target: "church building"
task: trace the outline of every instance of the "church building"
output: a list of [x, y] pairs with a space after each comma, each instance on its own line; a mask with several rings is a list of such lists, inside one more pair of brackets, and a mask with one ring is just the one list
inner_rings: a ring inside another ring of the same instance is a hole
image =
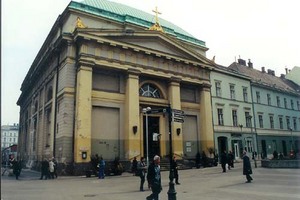
[[57, 19], [31, 66], [21, 86], [21, 94], [17, 103], [20, 107], [20, 115], [19, 154], [21, 158], [31, 164], [53, 156], [61, 163], [72, 163], [76, 171], [90, 161], [90, 157], [97, 154], [107, 160], [112, 160], [117, 157], [124, 161], [130, 161], [135, 157], [147, 156], [147, 149], [150, 158], [156, 154], [166, 158], [169, 153], [169, 115], [165, 111], [169, 106], [173, 109], [185, 112], [182, 121], [172, 121], [171, 126], [173, 153], [180, 159], [186, 159], [195, 158], [196, 153], [214, 148], [214, 142], [212, 118], [210, 85], [210, 73], [215, 66], [214, 62], [206, 58], [207, 47], [204, 42], [194, 37], [174, 24], [159, 18], [157, 8], [153, 15], [115, 2], [104, 0], [85, 0], [81, 2], [72, 1]]

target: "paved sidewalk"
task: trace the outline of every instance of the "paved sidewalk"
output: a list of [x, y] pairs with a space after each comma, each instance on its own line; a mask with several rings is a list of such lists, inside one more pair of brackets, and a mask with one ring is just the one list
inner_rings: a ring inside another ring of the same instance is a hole
[[[235, 168], [223, 174], [220, 166], [216, 167], [186, 170], [180, 170], [179, 173], [181, 185], [176, 186], [177, 200], [196, 200], [200, 199], [209, 200], [215, 200], [219, 199], [226, 200], [251, 200], [255, 199], [262, 200], [300, 200], [300, 169], [276, 169], [254, 168], [253, 183], [245, 183], [246, 179], [242, 174], [242, 163], [237, 163]], [[147, 188], [145, 192], [139, 192], [139, 177], [131, 176], [133, 174], [125, 173], [121, 176], [110, 176], [100, 180], [95, 177], [88, 178], [84, 177], [59, 177], [53, 180], [38, 180], [40, 173], [30, 171], [24, 171], [23, 178], [21, 174], [20, 180], [15, 180], [14, 177], [2, 176], [1, 183], [1, 200], [14, 200], [23, 199], [38, 200], [43, 199], [48, 200], [80, 200], [84, 199], [93, 200], [127, 200], [144, 199], [151, 193]], [[168, 200], [167, 192], [169, 188], [168, 183], [169, 172], [162, 172], [162, 178], [163, 190], [160, 195], [160, 200]]]

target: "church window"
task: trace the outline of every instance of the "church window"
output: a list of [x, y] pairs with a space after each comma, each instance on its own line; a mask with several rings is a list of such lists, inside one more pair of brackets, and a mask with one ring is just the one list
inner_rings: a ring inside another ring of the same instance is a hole
[[141, 87], [139, 91], [139, 95], [145, 97], [160, 98], [161, 98], [161, 95], [159, 89], [152, 84], [149, 84], [147, 83], [145, 84]]

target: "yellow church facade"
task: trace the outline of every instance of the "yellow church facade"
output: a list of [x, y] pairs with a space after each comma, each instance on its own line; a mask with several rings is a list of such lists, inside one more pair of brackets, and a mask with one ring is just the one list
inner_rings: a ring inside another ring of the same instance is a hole
[[[169, 107], [184, 112], [184, 122], [171, 122], [173, 153], [180, 159], [187, 159], [194, 158], [197, 152], [207, 151], [214, 146], [210, 86], [210, 72], [214, 67], [214, 63], [205, 57], [205, 53], [208, 49], [198, 40], [175, 30], [170, 34], [173, 24], [161, 22], [163, 31], [159, 30], [148, 30], [152, 26], [145, 25], [140, 16], [127, 16], [121, 20], [115, 16], [123, 14], [117, 13], [113, 16], [101, 14], [109, 11], [107, 7], [89, 5], [87, 1], [80, 2], [71, 2], [55, 23], [24, 81], [21, 88], [22, 93], [18, 101], [21, 109], [20, 114], [20, 154], [23, 159], [29, 161], [40, 161], [44, 158], [54, 156], [61, 162], [74, 164], [80, 166], [90, 162], [90, 157], [97, 154], [107, 160], [112, 160], [117, 157], [124, 161], [130, 161], [135, 157], [158, 155], [165, 157], [169, 155], [169, 114], [161, 111]], [[116, 7], [121, 5], [109, 1], [97, 0]], [[128, 11], [134, 9], [122, 6], [123, 10]], [[145, 109], [152, 110], [145, 114]]]

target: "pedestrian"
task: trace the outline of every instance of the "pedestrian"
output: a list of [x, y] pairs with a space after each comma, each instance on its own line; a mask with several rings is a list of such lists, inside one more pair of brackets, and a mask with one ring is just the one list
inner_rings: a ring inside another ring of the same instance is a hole
[[201, 164], [201, 156], [199, 150], [196, 155], [196, 168], [199, 169]]
[[229, 169], [231, 168], [229, 167], [234, 168], [234, 155], [231, 150], [230, 152], [229, 150], [228, 157], [228, 161]]
[[50, 179], [54, 179], [54, 167], [55, 165], [52, 159], [50, 159], [49, 162], [49, 175]]
[[148, 184], [152, 191], [152, 194], [145, 198], [148, 200], [159, 200], [159, 194], [162, 190], [161, 180], [160, 165], [160, 157], [157, 155], [155, 155], [153, 159], [153, 161], [149, 166], [148, 170], [147, 177]]
[[178, 183], [179, 177], [178, 170], [178, 166], [176, 157], [174, 155], [172, 163], [172, 168], [174, 175], [176, 185], [180, 185], [179, 181]]
[[202, 151], [202, 164], [204, 168], [207, 167], [208, 164], [207, 161], [208, 160], [206, 155], [205, 151]]
[[137, 174], [137, 165], [138, 163], [136, 158], [135, 156], [132, 162], [131, 170], [133, 174], [133, 176], [136, 176]]
[[54, 175], [56, 179], [58, 176], [57, 172], [58, 164], [58, 163], [54, 157], [52, 157], [52, 160], [54, 164]]
[[223, 171], [224, 174], [226, 171], [227, 157], [226, 151], [224, 150], [221, 154], [220, 158], [221, 160], [221, 164]]
[[250, 160], [248, 156], [247, 157], [247, 152], [245, 151], [243, 151], [243, 175], [245, 175], [247, 180], [246, 183], [249, 183], [254, 179], [249, 175], [252, 174], [252, 170]]
[[42, 161], [41, 166], [41, 175], [40, 180], [42, 180], [45, 175], [45, 180], [48, 179], [49, 175], [49, 163], [46, 158]]
[[140, 177], [140, 191], [144, 191], [143, 187], [144, 185], [145, 180], [145, 176], [147, 168], [146, 164], [145, 163], [145, 158], [143, 157], [142, 156], [139, 163], [138, 161], [138, 165], [137, 167], [138, 173]]
[[105, 172], [105, 162], [102, 156], [100, 157], [99, 166], [99, 173], [98, 178], [100, 179], [104, 179], [105, 177], [104, 170]]
[[16, 180], [20, 179], [18, 177], [20, 176], [21, 168], [21, 163], [19, 162], [14, 158], [12, 158], [10, 162], [11, 162], [11, 164], [13, 171], [14, 176], [15, 174]]

